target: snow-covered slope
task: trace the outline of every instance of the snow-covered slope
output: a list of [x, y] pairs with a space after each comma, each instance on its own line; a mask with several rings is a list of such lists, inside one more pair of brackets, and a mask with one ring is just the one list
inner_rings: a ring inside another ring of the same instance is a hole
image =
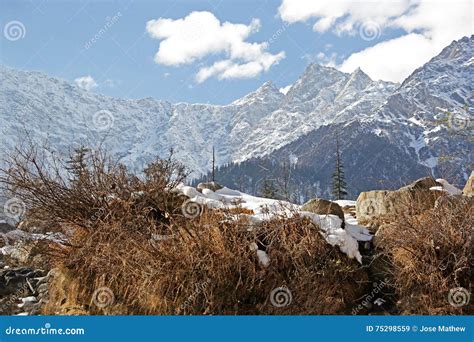
[[[367, 121], [374, 124], [374, 128], [379, 127], [380, 134], [385, 136], [394, 144], [405, 150], [407, 154], [414, 158], [421, 164], [431, 169], [433, 173], [446, 173], [439, 175], [451, 178], [457, 174], [466, 181], [472, 169], [472, 155], [473, 149], [472, 140], [474, 112], [474, 35], [455, 41], [444, 49], [441, 53], [432, 59], [426, 64], [413, 72], [392, 95], [388, 97], [387, 102], [377, 111], [374, 121]], [[384, 124], [377, 124], [377, 121], [382, 122], [388, 121]]]
[[[271, 116], [281, 115], [281, 122], [276, 132], [269, 128], [265, 134], [258, 134], [260, 139], [270, 141], [280, 133], [284, 146], [261, 158], [251, 158], [237, 165], [230, 165], [219, 170], [217, 180], [229, 186], [237, 187], [252, 192], [258, 192], [260, 180], [275, 177], [282, 172], [277, 165], [291, 162], [292, 193], [296, 200], [316, 196], [331, 197], [331, 174], [334, 170], [335, 136], [339, 134], [341, 141], [341, 152], [350, 197], [356, 198], [360, 191], [384, 188], [396, 188], [417, 178], [425, 176], [443, 177], [460, 186], [464, 185], [473, 168], [474, 88], [474, 36], [453, 42], [438, 55], [411, 75], [384, 100], [376, 97], [382, 93], [373, 91], [373, 87], [390, 88], [394, 85], [372, 82], [358, 69], [345, 80], [339, 79], [337, 72], [328, 71], [326, 80], [303, 76], [290, 90], [285, 100], [291, 103], [302, 103], [317, 114], [308, 117], [317, 119], [316, 125], [324, 121], [328, 125], [320, 126], [290, 143], [290, 129], [281, 129], [286, 126], [298, 129], [301, 109], [296, 113], [289, 114], [295, 121], [285, 122], [285, 112], [275, 111]], [[313, 66], [306, 71], [319, 73], [322, 67]], [[310, 85], [308, 91], [303, 90], [302, 83]], [[326, 113], [338, 113], [333, 120]], [[314, 89], [319, 88], [320, 81], [322, 89], [318, 94]], [[355, 101], [350, 98], [356, 93], [357, 97]], [[313, 97], [319, 99], [312, 104]], [[310, 129], [303, 124], [303, 130]], [[379, 107], [373, 105], [382, 102]], [[338, 89], [336, 97], [334, 89]]]
[[221, 165], [269, 155], [326, 126], [345, 124], [365, 127], [349, 133], [353, 144], [359, 146], [357, 141], [364, 140], [364, 135], [373, 135], [387, 141], [387, 146], [395, 146], [406, 155], [407, 160], [412, 160], [433, 170], [439, 167], [439, 160], [443, 153], [454, 159], [448, 163], [458, 173], [461, 163], [467, 178], [469, 165], [457, 154], [472, 151], [462, 137], [451, 134], [465, 131], [439, 124], [441, 119], [454, 126], [461, 114], [461, 127], [465, 122], [472, 126], [474, 64], [473, 59], [473, 37], [466, 37], [448, 46], [441, 53], [406, 79], [401, 86], [386, 82], [373, 81], [359, 69], [350, 74], [343, 73], [333, 68], [311, 64], [284, 96], [272, 82], [267, 82], [254, 92], [227, 105], [190, 104], [182, 103], [174, 104], [149, 98], [134, 100], [111, 98], [83, 90], [64, 81], [36, 72], [20, 71], [0, 66], [0, 109], [1, 131], [0, 154], [6, 153], [25, 138], [25, 130], [34, 141], [46, 141], [60, 152], [68, 154], [78, 145], [95, 146], [102, 144], [137, 171], [155, 155], [165, 155], [172, 147], [176, 152], [176, 157], [187, 165], [196, 176], [207, 171], [211, 164], [212, 146], [216, 147], [217, 164]]
[[176, 157], [187, 165], [196, 175], [207, 171], [210, 165], [212, 145], [216, 147], [217, 163], [222, 164], [267, 154], [325, 123], [365, 115], [384, 101], [394, 88], [393, 84], [373, 81], [359, 70], [352, 74], [346, 74], [336, 70], [311, 64], [285, 97], [271, 81], [263, 84], [260, 88], [244, 97], [224, 106], [182, 103], [174, 104], [149, 98], [137, 100], [127, 100], [108, 97], [83, 90], [64, 81], [49, 77], [43, 73], [20, 71], [0, 66], [0, 112], [2, 141], [1, 150], [5, 152], [17, 145], [24, 137], [23, 132], [27, 132], [34, 141], [46, 141], [60, 152], [68, 154], [78, 145], [95, 146], [103, 144], [124, 162], [138, 170], [155, 155], [165, 155], [172, 147], [176, 152]]

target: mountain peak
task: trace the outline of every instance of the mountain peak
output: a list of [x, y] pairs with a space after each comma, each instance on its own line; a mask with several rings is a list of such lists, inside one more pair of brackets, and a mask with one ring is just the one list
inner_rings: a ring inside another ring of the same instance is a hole
[[257, 101], [265, 103], [272, 102], [278, 102], [282, 100], [284, 96], [279, 90], [276, 86], [273, 81], [267, 81], [254, 91], [239, 99], [233, 102], [233, 104], [238, 105], [242, 105], [248, 103]]
[[359, 67], [358, 67], [350, 74], [355, 76], [358, 77], [365, 77], [370, 79], [370, 77]]
[[267, 91], [273, 92], [278, 91], [278, 89], [273, 81], [269, 80], [271, 81], [267, 81], [260, 86], [256, 91], [257, 92], [269, 92]]

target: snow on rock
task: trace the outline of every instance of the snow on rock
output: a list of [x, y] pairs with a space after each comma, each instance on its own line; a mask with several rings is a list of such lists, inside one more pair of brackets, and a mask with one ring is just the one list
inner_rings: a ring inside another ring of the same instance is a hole
[[29, 296], [27, 297], [21, 298], [22, 303], [18, 304], [17, 306], [20, 308], [31, 306], [33, 302], [34, 303], [37, 302], [37, 298], [33, 296]]
[[345, 214], [345, 229], [348, 233], [350, 235], [359, 241], [370, 241], [372, 238], [372, 236], [366, 227], [359, 225], [356, 218], [355, 218], [349, 214]]
[[356, 205], [356, 201], [350, 200], [336, 200], [332, 202], [339, 204], [337, 205], [341, 206], [341, 208], [354, 206]]
[[[309, 218], [313, 222], [320, 227], [322, 235], [330, 245], [337, 246], [350, 258], [354, 258], [362, 264], [362, 257], [358, 248], [358, 241], [369, 241], [373, 237], [365, 227], [358, 225], [357, 221], [349, 215], [347, 215], [345, 229], [342, 228], [342, 220], [338, 217], [334, 215], [319, 215], [311, 212], [301, 211], [301, 206], [284, 201], [253, 196], [225, 187], [214, 192], [208, 189], [204, 189], [202, 193], [194, 192], [191, 187], [180, 185], [177, 190], [189, 197], [191, 201], [204, 205], [210, 208], [241, 208], [246, 209], [252, 214], [235, 214], [231, 219], [237, 220], [241, 218], [246, 218], [252, 224], [258, 224], [265, 220], [269, 220], [275, 217], [292, 217], [296, 214]], [[250, 245], [250, 248], [256, 251], [260, 263], [264, 266], [268, 266], [270, 260], [265, 251], [258, 250], [257, 246]], [[355, 201], [338, 201], [347, 206], [355, 205]]]
[[436, 183], [437, 182], [443, 185], [443, 190], [447, 192], [450, 196], [461, 195], [463, 191], [454, 186], [444, 179], [438, 178], [440, 179], [436, 179]]
[[[358, 242], [357, 238], [351, 235], [351, 230], [341, 228], [342, 220], [335, 215], [320, 215], [309, 212], [302, 211], [300, 214], [311, 219], [314, 223], [318, 225], [322, 231], [322, 234], [325, 238], [327, 242], [333, 246], [338, 246], [342, 252], [346, 254], [350, 259], [355, 258], [360, 263], [362, 263], [362, 257], [359, 251]], [[372, 239], [367, 230], [367, 235]], [[361, 241], [367, 241], [366, 239]]]

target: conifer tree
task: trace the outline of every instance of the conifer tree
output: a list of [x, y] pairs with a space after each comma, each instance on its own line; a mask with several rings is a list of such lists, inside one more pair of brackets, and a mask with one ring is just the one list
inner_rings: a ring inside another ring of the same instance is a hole
[[75, 149], [73, 154], [67, 162], [68, 166], [67, 169], [73, 176], [72, 181], [78, 181], [84, 176], [87, 171], [87, 155], [91, 150], [82, 146]]
[[347, 186], [345, 180], [344, 172], [342, 163], [340, 149], [339, 136], [340, 135], [336, 134], [336, 163], [334, 172], [332, 176], [332, 193], [335, 199], [338, 200], [344, 199], [347, 194]]
[[278, 196], [278, 191], [273, 181], [269, 179], [264, 179], [262, 183], [262, 185], [260, 189], [260, 196], [266, 198], [276, 199]]

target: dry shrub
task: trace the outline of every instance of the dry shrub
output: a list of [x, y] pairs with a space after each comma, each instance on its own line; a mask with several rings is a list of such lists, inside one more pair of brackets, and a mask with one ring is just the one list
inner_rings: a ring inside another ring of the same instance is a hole
[[[40, 165], [34, 153], [14, 159], [6, 175], [0, 178], [15, 195], [25, 201], [29, 209], [28, 214], [32, 219], [59, 221], [70, 236], [68, 247], [50, 257], [61, 275], [53, 282], [46, 313], [133, 314], [330, 314], [347, 313], [364, 293], [368, 282], [366, 272], [354, 260], [350, 260], [336, 247], [330, 246], [320, 234], [320, 229], [307, 219], [297, 216], [275, 218], [257, 225], [250, 224], [245, 217], [246, 210], [203, 210], [200, 216], [193, 218], [186, 217], [181, 209], [186, 200], [174, 190], [185, 177], [185, 170], [170, 158], [152, 163], [140, 177], [130, 174], [125, 167], [112, 163], [98, 154], [91, 154], [76, 167], [70, 181]], [[292, 300], [286, 307], [273, 306], [270, 299], [273, 290], [285, 286], [291, 293]], [[268, 254], [271, 261], [267, 268], [260, 264], [256, 252], [252, 247], [255, 243]], [[98, 295], [96, 291], [107, 287], [114, 300]], [[104, 299], [107, 305], [100, 305]]]
[[[296, 217], [291, 219], [275, 219], [249, 231], [247, 222], [227, 223], [223, 215], [208, 212], [190, 222], [183, 222], [183, 227], [177, 227], [172, 236], [168, 240], [153, 241], [141, 234], [125, 233], [119, 225], [101, 225], [93, 236], [79, 236], [75, 243], [81, 243], [81, 250], [73, 250], [63, 263], [68, 273], [81, 281], [80, 292], [76, 295], [78, 303], [83, 303], [83, 308], [92, 314], [321, 314], [334, 314], [348, 312], [354, 305], [355, 300], [363, 295], [367, 279], [366, 274], [354, 261], [350, 260], [335, 247], [328, 245], [319, 233], [319, 228], [306, 219]], [[111, 289], [115, 297], [114, 305], [104, 308], [97, 307], [92, 300], [92, 292], [104, 286]], [[279, 287], [287, 287], [293, 299], [289, 305], [281, 308], [273, 306], [270, 301], [271, 291]], [[255, 251], [249, 246], [254, 242], [265, 246], [271, 262], [266, 268], [260, 264]], [[69, 302], [69, 307], [78, 307], [74, 302]]]
[[461, 287], [466, 288], [470, 294], [472, 290], [472, 278], [471, 271], [473, 250], [472, 237], [474, 224], [473, 207], [474, 200], [466, 197], [444, 197], [437, 202], [437, 206], [418, 215], [400, 215], [391, 219], [391, 224], [385, 225], [383, 231], [378, 233], [380, 241], [378, 245], [382, 250], [382, 256], [388, 259], [390, 264], [390, 282], [399, 298], [397, 306], [402, 314], [473, 314], [473, 309], [472, 299], [471, 303], [458, 307], [452, 306], [448, 300], [448, 295], [451, 289]]

